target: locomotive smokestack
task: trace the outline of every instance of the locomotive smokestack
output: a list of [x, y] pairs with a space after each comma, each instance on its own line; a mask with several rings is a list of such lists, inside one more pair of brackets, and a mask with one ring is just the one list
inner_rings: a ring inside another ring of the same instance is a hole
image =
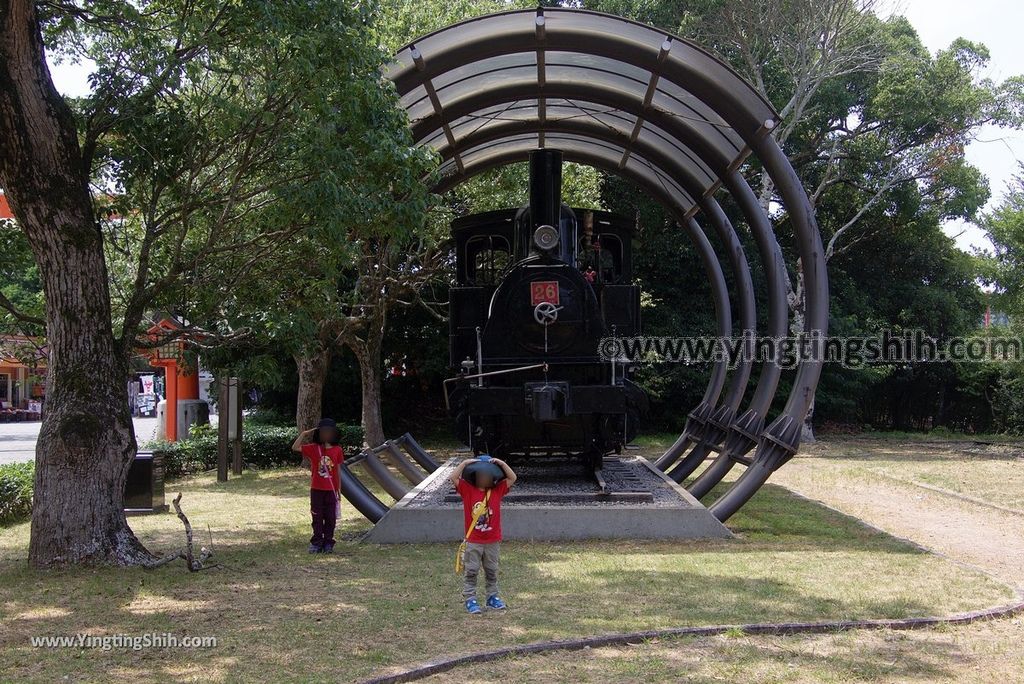
[[558, 230], [561, 211], [561, 177], [562, 151], [539, 149], [531, 152], [530, 159], [530, 215], [534, 230], [540, 225], [550, 225]]
[[[561, 176], [562, 152], [554, 150], [541, 149], [530, 152], [530, 204], [529, 209], [530, 223], [524, 236], [528, 245], [527, 251], [534, 253], [538, 251], [565, 259], [564, 252], [571, 243], [561, 228]], [[548, 225], [551, 228], [540, 228]]]

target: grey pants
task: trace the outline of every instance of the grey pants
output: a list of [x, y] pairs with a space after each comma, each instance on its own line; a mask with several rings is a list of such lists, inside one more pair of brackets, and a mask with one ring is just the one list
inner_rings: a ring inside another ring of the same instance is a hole
[[463, 559], [465, 569], [463, 595], [465, 599], [474, 598], [477, 592], [477, 580], [479, 571], [482, 563], [485, 575], [487, 597], [497, 595], [498, 591], [497, 583], [500, 549], [500, 542], [486, 544], [474, 543], [468, 543]]

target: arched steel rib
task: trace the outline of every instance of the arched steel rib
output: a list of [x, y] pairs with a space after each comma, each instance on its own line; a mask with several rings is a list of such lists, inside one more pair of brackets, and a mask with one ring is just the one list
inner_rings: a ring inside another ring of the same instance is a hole
[[[691, 43], [632, 22], [587, 12], [551, 9], [505, 13], [472, 20], [425, 37], [400, 52], [390, 75], [406, 105], [420, 112], [411, 126], [417, 141], [433, 139], [442, 128], [456, 171], [440, 184], [449, 186], [483, 169], [525, 157], [514, 122], [497, 138], [490, 123], [461, 140], [459, 120], [498, 104], [534, 98], [550, 113], [555, 99], [596, 103], [633, 113], [636, 123], [628, 132], [616, 126], [613, 134], [579, 130], [577, 138], [560, 131], [552, 116], [539, 117], [546, 146], [566, 145], [566, 159], [587, 163], [631, 178], [665, 204], [700, 245], [699, 228], [691, 219], [702, 208], [718, 231], [722, 223], [708, 199], [723, 183], [736, 199], [753, 232], [769, 282], [769, 333], [785, 333], [784, 267], [767, 218], [736, 171], [750, 150], [757, 155], [777, 188], [795, 228], [797, 252], [804, 266], [807, 330], [825, 333], [827, 322], [827, 288], [821, 244], [810, 203], [794, 171], [769, 134], [778, 117], [768, 104], [723, 63]], [[747, 378], [735, 373], [722, 403], [716, 410], [714, 442], [725, 441], [722, 453], [711, 466], [718, 478], [758, 440], [751, 464], [729, 491], [710, 508], [723, 521], [739, 508], [794, 451], [799, 443], [799, 430], [820, 374], [820, 357], [802, 360], [784, 410], [765, 431], [760, 429], [778, 384], [778, 368], [764, 364], [749, 408], [733, 421]], [[545, 58], [535, 64], [532, 80], [515, 77], [493, 79], [466, 87], [478, 60], [532, 52]], [[699, 418], [708, 420], [725, 380], [721, 367], [715, 366], [707, 389], [716, 398], [698, 407]], [[721, 266], [705, 268], [711, 275], [719, 332], [723, 330], [721, 312], [729, 307], [728, 292], [718, 293]], [[588, 54], [623, 64], [589, 83]], [[607, 77], [608, 73], [629, 72], [626, 64], [641, 70], [637, 77]], [[741, 327], [747, 328], [740, 294]], [[679, 154], [677, 164], [664, 159]], [[621, 139], [609, 147], [609, 137]], [[660, 135], [666, 144], [652, 142]], [[455, 81], [447, 75], [459, 70]]]

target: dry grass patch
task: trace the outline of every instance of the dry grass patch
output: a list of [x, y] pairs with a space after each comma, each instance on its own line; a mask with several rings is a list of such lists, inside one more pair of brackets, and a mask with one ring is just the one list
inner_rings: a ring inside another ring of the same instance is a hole
[[938, 442], [846, 439], [823, 441], [811, 446], [799, 458], [828, 459], [833, 477], [876, 478], [880, 476], [908, 484], [924, 484], [983, 500], [990, 503], [1024, 512], [1024, 445], [1019, 444], [966, 442], [962, 441]]
[[498, 682], [543, 683], [569, 681], [580, 684], [628, 684], [638, 682], [742, 682], [746, 684], [811, 683], [847, 684], [857, 682], [962, 682], [1001, 684], [1020, 681], [1020, 673], [1024, 671], [1024, 650], [1018, 647], [1024, 636], [1024, 621], [1017, 619], [953, 628], [908, 632], [851, 632], [839, 634], [779, 637], [722, 636], [696, 639], [666, 639], [624, 647], [558, 653], [468, 666], [423, 681], [428, 682], [458, 681], [467, 684]]

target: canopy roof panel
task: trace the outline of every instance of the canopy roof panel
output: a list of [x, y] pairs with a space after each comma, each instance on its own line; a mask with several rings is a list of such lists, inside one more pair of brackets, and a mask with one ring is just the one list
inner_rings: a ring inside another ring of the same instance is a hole
[[672, 207], [684, 214], [697, 210], [700, 198], [714, 192], [723, 176], [740, 165], [758, 139], [772, 129], [779, 118], [770, 105], [732, 69], [698, 46], [647, 26], [597, 13], [560, 9], [509, 12], [481, 17], [432, 33], [401, 49], [389, 73], [407, 110], [416, 142], [433, 147], [443, 158], [444, 187], [465, 179], [467, 168], [486, 169], [499, 157], [504, 163], [528, 156], [529, 150], [552, 145], [553, 140], [572, 145], [566, 156], [629, 175], [645, 168], [645, 182], [655, 177], [679, 203]]

